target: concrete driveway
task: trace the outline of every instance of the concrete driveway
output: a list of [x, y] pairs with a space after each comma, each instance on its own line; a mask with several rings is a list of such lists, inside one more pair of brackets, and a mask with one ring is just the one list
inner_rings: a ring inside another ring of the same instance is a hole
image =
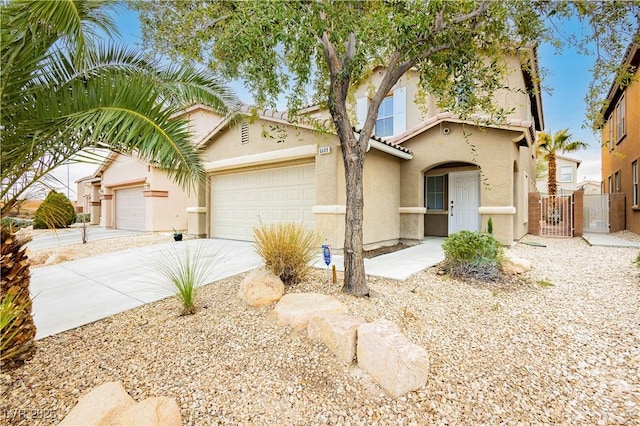
[[[46, 249], [80, 243], [82, 242], [81, 229], [75, 226], [71, 228], [52, 230], [40, 233], [32, 237], [32, 241], [27, 244], [27, 247], [32, 250]], [[111, 229], [95, 226], [88, 226], [88, 240], [92, 241], [104, 239], [144, 234], [144, 232], [123, 230]]]
[[188, 250], [193, 255], [201, 248], [201, 261], [214, 263], [213, 268], [206, 281], [211, 282], [251, 270], [263, 264], [262, 260], [255, 252], [252, 243], [248, 242], [208, 239], [201, 239], [147, 246], [59, 264], [51, 266], [31, 269], [31, 285], [34, 319], [37, 329], [36, 340], [81, 326], [171, 295], [157, 272], [157, 261], [167, 261], [167, 256], [175, 256]]

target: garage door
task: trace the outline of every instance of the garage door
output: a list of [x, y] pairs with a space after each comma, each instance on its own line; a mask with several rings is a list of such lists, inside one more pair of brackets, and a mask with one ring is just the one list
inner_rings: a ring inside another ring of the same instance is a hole
[[115, 200], [116, 218], [115, 227], [118, 229], [130, 230], [145, 231], [145, 199], [143, 193], [143, 187], [137, 187], [133, 188], [121, 189], [115, 191]]
[[243, 240], [253, 240], [253, 228], [260, 226], [260, 220], [265, 224], [288, 222], [302, 223], [309, 228], [314, 228], [314, 217], [311, 209], [315, 203], [315, 166], [311, 164], [236, 173], [212, 177], [212, 215], [211, 232], [214, 237]]

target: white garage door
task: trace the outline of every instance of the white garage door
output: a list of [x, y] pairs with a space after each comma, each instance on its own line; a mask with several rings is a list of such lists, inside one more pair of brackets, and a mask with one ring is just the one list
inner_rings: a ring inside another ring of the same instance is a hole
[[145, 199], [143, 193], [143, 187], [136, 187], [134, 188], [121, 189], [115, 191], [115, 199], [116, 219], [115, 226], [117, 229], [145, 231]]
[[253, 241], [253, 229], [260, 225], [260, 220], [265, 224], [288, 222], [302, 223], [309, 228], [314, 228], [314, 217], [311, 209], [315, 203], [315, 166], [311, 164], [236, 173], [212, 177], [212, 216], [211, 231], [212, 237]]

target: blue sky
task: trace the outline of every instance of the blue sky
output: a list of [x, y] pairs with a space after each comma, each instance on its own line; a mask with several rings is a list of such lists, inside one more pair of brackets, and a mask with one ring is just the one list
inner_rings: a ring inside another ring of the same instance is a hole
[[[583, 128], [585, 117], [584, 99], [591, 77], [592, 57], [578, 54], [568, 48], [558, 52], [550, 45], [541, 45], [538, 50], [540, 66], [547, 70], [543, 85], [550, 88], [551, 92], [543, 91], [543, 106], [546, 131], [553, 133], [561, 129], [568, 128], [573, 135], [573, 139], [589, 143], [589, 149], [569, 154], [570, 157], [582, 160], [578, 173], [578, 182], [586, 179], [600, 181], [600, 148], [599, 135], [595, 135], [589, 128]], [[137, 13], [120, 8], [115, 16], [120, 35], [116, 42], [131, 45], [141, 44], [141, 30]], [[54, 173], [62, 183], [66, 183], [68, 177], [70, 184], [70, 198], [75, 201], [75, 180], [93, 173], [96, 165], [72, 165], [67, 175], [67, 167], [63, 166]], [[234, 82], [230, 84], [240, 99], [251, 104], [251, 96], [240, 82]], [[579, 32], [580, 28], [575, 22], [562, 27], [567, 32]]]

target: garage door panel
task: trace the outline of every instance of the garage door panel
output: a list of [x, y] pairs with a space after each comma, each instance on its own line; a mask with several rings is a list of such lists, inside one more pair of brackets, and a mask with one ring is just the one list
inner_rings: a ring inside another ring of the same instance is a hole
[[306, 227], [314, 228], [314, 216], [311, 210], [315, 202], [315, 166], [312, 164], [252, 171], [212, 177], [212, 214], [211, 233], [213, 237], [247, 240], [253, 240], [253, 228], [260, 226], [261, 221], [265, 224], [284, 222], [304, 223]]
[[145, 199], [143, 193], [143, 187], [137, 187], [133, 188], [120, 189], [115, 191], [115, 227], [119, 229], [141, 231], [145, 231]]

